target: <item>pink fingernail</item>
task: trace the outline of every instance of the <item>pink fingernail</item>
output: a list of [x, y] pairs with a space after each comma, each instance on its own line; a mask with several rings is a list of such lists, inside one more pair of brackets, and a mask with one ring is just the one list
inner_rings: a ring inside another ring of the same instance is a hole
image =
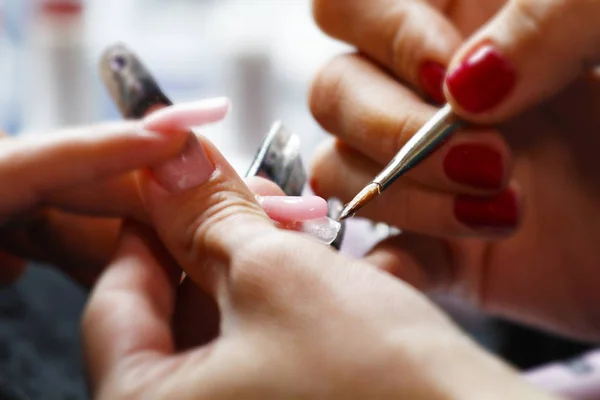
[[327, 216], [328, 210], [327, 202], [323, 198], [316, 196], [292, 197], [294, 196], [267, 196], [263, 197], [257, 196], [258, 202], [270, 218], [279, 222], [291, 222], [312, 220], [322, 218]]
[[[174, 193], [193, 188], [206, 182], [214, 172], [215, 167], [203, 147], [194, 134], [190, 133], [183, 151], [179, 156], [163, 164], [153, 168], [153, 173], [158, 182], [169, 191]], [[147, 131], [181, 131], [190, 129], [195, 126], [219, 121], [225, 117], [229, 107], [229, 100], [225, 98], [218, 98], [166, 107], [151, 114], [143, 120], [143, 129]]]
[[179, 130], [185, 130], [197, 126], [220, 121], [225, 117], [230, 107], [230, 102], [228, 98], [222, 97], [193, 102], [185, 103], [163, 108], [151, 114], [143, 120], [143, 129], [150, 131]]
[[194, 135], [190, 134], [184, 150], [180, 156], [168, 162], [153, 168], [152, 171], [158, 182], [168, 191], [174, 193], [180, 192], [200, 185], [208, 181], [215, 170], [215, 167], [202, 146], [198, 140]]

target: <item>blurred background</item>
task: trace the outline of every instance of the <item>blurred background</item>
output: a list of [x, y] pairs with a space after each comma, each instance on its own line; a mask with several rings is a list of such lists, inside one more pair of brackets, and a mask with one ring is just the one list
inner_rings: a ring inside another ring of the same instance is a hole
[[[312, 21], [309, 0], [0, 0], [0, 128], [12, 135], [25, 131], [45, 132], [61, 126], [83, 124], [121, 118], [98, 78], [97, 61], [104, 48], [115, 42], [123, 42], [135, 50], [151, 69], [169, 97], [176, 102], [225, 95], [233, 100], [233, 110], [225, 123], [206, 128], [204, 133], [215, 142], [239, 172], [243, 174], [273, 121], [280, 120], [301, 137], [304, 161], [309, 165], [315, 146], [327, 136], [311, 118], [307, 105], [307, 93], [310, 82], [316, 71], [334, 55], [349, 50], [346, 46], [324, 36]], [[14, 287], [0, 290], [0, 399], [87, 399], [80, 347], [79, 318], [87, 294], [74, 283], [48, 268], [34, 265]], [[573, 357], [588, 347], [480, 314], [455, 298], [433, 296], [478, 342], [522, 370], [551, 361]], [[357, 254], [382, 233], [369, 224], [357, 222], [351, 229], [345, 250]]]

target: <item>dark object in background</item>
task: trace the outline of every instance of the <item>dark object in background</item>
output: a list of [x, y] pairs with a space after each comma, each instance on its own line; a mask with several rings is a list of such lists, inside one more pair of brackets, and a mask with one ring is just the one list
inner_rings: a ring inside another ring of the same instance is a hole
[[247, 177], [258, 176], [275, 182], [283, 191], [287, 196], [301, 196], [303, 192], [307, 179], [307, 175], [300, 154], [300, 138], [296, 135], [288, 130], [279, 120], [272, 125], [270, 130], [264, 138], [246, 174]]
[[80, 336], [80, 319], [86, 297], [85, 292], [77, 285], [50, 268], [30, 267], [24, 277], [11, 287], [0, 290], [0, 400], [79, 400], [88, 399], [82, 356]]
[[495, 320], [493, 323], [497, 326], [501, 333], [500, 348], [495, 351], [514, 366], [522, 370], [526, 370], [556, 360], [566, 360], [593, 349], [592, 345], [566, 339], [507, 321]]

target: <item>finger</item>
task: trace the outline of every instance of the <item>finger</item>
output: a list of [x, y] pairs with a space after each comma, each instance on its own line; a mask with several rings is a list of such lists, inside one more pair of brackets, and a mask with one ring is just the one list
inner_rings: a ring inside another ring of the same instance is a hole
[[[211, 295], [226, 282], [231, 285], [232, 264], [236, 265], [240, 262], [239, 258], [246, 258], [262, 246], [273, 246], [280, 242], [279, 237], [288, 237], [280, 232], [259, 205], [255, 196], [215, 147], [202, 137], [199, 141], [190, 140], [183, 155], [155, 168], [141, 182], [141, 191], [155, 227], [166, 245], [191, 278]], [[249, 261], [254, 263], [260, 261], [252, 257]], [[274, 254], [282, 250], [274, 248]], [[325, 247], [315, 244], [318, 248]]]
[[447, 289], [455, 276], [453, 272], [452, 255], [443, 239], [408, 233], [404, 233], [385, 240], [374, 247], [364, 258], [368, 263], [401, 279], [422, 291], [437, 289]]
[[158, 255], [162, 248], [159, 241], [149, 232], [138, 227], [129, 226], [124, 231], [116, 256], [99, 281], [92, 294], [83, 316], [83, 332], [85, 352], [92, 381], [97, 384], [105, 379], [122, 365], [126, 365], [128, 369], [165, 358], [174, 351], [173, 339], [171, 332], [171, 318], [173, 310], [175, 281], [171, 268], [175, 267], [165, 254]]
[[409, 1], [389, 0], [380, 0], [370, 1], [367, 7], [364, 1], [356, 0], [314, 0], [314, 16], [322, 30], [333, 37], [354, 45], [363, 52], [376, 60], [404, 80], [409, 82], [415, 87], [420, 88], [439, 104], [444, 102], [443, 94], [441, 89], [446, 67], [462, 40], [461, 35], [453, 25], [428, 1], [413, 0]]
[[[148, 216], [140, 197], [137, 182], [137, 174], [133, 172], [128, 172], [115, 177], [86, 184], [49, 194], [45, 200], [47, 205], [72, 213], [79, 213], [87, 216], [110, 217], [123, 217], [132, 218], [139, 222], [149, 223]], [[256, 193], [262, 196], [281, 196], [285, 194], [274, 182], [258, 177], [250, 177], [245, 180], [248, 186]], [[198, 105], [198, 102], [180, 105], [185, 110]], [[209, 117], [214, 117], [215, 108], [211, 108]], [[183, 128], [182, 121], [175, 119], [178, 124]], [[169, 124], [169, 130], [174, 130]]]
[[[126, 172], [118, 176], [81, 185], [54, 193], [50, 193], [45, 200], [45, 204], [68, 212], [103, 217], [123, 217], [132, 218], [139, 222], [149, 223], [147, 214], [140, 197], [137, 181], [137, 172]], [[265, 190], [267, 195], [278, 192], [266, 183], [260, 182], [258, 187]]]
[[[521, 204], [520, 193], [512, 186], [496, 195], [488, 197], [479, 197], [467, 195], [456, 195], [446, 192], [435, 191], [424, 187], [408, 179], [401, 178], [357, 214], [375, 221], [385, 222], [404, 230], [435, 235], [502, 235], [514, 231], [519, 225], [521, 217]], [[349, 147], [331, 142], [323, 145], [315, 159], [311, 181], [315, 193], [325, 198], [336, 197], [343, 201], [349, 201], [365, 186], [369, 183], [380, 167]]]
[[44, 200], [44, 204], [66, 212], [99, 217], [116, 218], [129, 218], [144, 223], [148, 222], [148, 217], [140, 197], [137, 182], [137, 171], [132, 171], [110, 178], [104, 179], [48, 194]]
[[486, 282], [489, 278], [485, 265], [493, 242], [470, 239], [454, 240], [450, 245], [447, 240], [416, 234], [403, 232], [402, 234], [388, 238], [375, 246], [365, 258], [367, 262], [379, 269], [387, 272], [407, 282], [421, 291], [432, 292], [458, 293], [475, 304], [483, 305], [489, 294], [484, 292], [488, 289]]
[[[56, 266], [80, 284], [89, 287], [94, 283], [114, 252], [121, 227], [121, 219], [95, 217], [87, 215], [77, 215], [53, 209], [43, 209], [30, 214], [0, 231], [0, 240], [6, 248], [15, 254], [28, 259]], [[113, 179], [114, 182], [99, 182], [92, 192], [97, 195], [94, 199], [83, 195], [84, 191], [75, 191], [65, 196], [64, 201], [70, 203], [75, 202], [79, 197], [73, 194], [80, 194], [82, 202], [87, 206], [105, 208], [97, 209], [99, 213], [126, 217], [137, 213], [139, 222], [150, 222], [142, 202], [132, 173]], [[284, 196], [283, 191], [274, 183], [261, 177], [253, 177], [245, 180], [250, 190], [261, 196]], [[9, 262], [10, 268], [3, 269], [7, 275], [6, 280], [16, 278], [22, 269], [16, 269], [22, 262], [18, 263]], [[131, 197], [132, 201], [127, 204], [127, 198], [121, 197], [123, 192], [135, 189], [135, 197]], [[103, 186], [109, 194], [104, 205], [100, 204], [97, 196], [102, 196]], [[92, 209], [81, 206], [88, 215]], [[128, 208], [137, 203], [137, 211]], [[115, 201], [114, 197], [118, 197], [124, 204]], [[88, 199], [96, 203], [84, 203]], [[119, 215], [117, 207], [123, 207]], [[129, 178], [133, 182], [124, 182]], [[122, 178], [122, 183], [115, 182]], [[131, 184], [131, 188], [124, 186]]]
[[82, 128], [65, 130], [52, 135], [36, 136], [23, 136], [2, 139], [0, 153], [0, 188], [4, 194], [0, 202], [0, 215], [5, 217], [17, 210], [25, 208], [42, 200], [49, 192], [74, 186], [156, 163], [176, 154], [185, 142], [185, 133], [176, 131], [167, 133], [150, 132], [142, 129], [139, 123], [133, 121]]
[[[185, 279], [178, 289], [174, 319], [175, 336], [177, 348], [183, 350], [194, 348], [208, 343], [216, 338], [219, 332], [220, 318], [218, 307], [213, 298], [197, 286], [190, 279]], [[273, 182], [260, 177], [251, 177], [244, 180], [249, 189], [260, 196], [285, 196], [285, 192]]]
[[[119, 176], [104, 180], [98, 180], [63, 191], [49, 195], [46, 201], [49, 205], [68, 211], [107, 217], [132, 217], [141, 222], [147, 222], [147, 215], [140, 200], [135, 173], [127, 173]], [[153, 107], [153, 113], [147, 113], [142, 123], [145, 131], [160, 132], [170, 132], [177, 134], [188, 130], [190, 121], [198, 125], [202, 125], [220, 120], [225, 116], [229, 108], [229, 100], [225, 98], [216, 98], [180, 104], [172, 107], [160, 105]], [[168, 111], [172, 109], [178, 110], [174, 113]], [[165, 115], [164, 109], [168, 109]]]
[[[146, 177], [141, 183], [142, 194], [154, 224], [162, 239], [192, 279], [203, 286], [210, 294], [214, 289], [210, 283], [214, 276], [204, 276], [210, 271], [207, 264], [228, 262], [229, 256], [252, 240], [275, 230], [274, 225], [257, 203], [254, 196], [234, 170], [214, 147], [202, 138], [180, 158], [172, 161], [170, 165], [160, 166], [167, 168], [168, 172], [164, 170]], [[186, 159], [187, 166], [181, 162], [182, 157]], [[187, 177], [185, 182], [180, 179], [183, 174]]]
[[[354, 55], [337, 58], [314, 83], [310, 99], [312, 112], [323, 128], [380, 164], [380, 168], [387, 164], [402, 147], [435, 113], [435, 109], [423, 103], [407, 89], [390, 78], [362, 57]], [[510, 153], [506, 142], [497, 131], [481, 130], [460, 131], [451, 136], [443, 146], [406, 175], [424, 186], [438, 190], [476, 194], [488, 194], [498, 191], [507, 185], [510, 174]]]
[[458, 50], [451, 63], [445, 83], [445, 93], [456, 111], [470, 121], [481, 123], [497, 123], [515, 116], [560, 91], [586, 69], [596, 64], [600, 59], [600, 30], [597, 23], [597, 17], [600, 13], [600, 3], [595, 1], [566, 1], [512, 0], [500, 11], [496, 17], [478, 31]]

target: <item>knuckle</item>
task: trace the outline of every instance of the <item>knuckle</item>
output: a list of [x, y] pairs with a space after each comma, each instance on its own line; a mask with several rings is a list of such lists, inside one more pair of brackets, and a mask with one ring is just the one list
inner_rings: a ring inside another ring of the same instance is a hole
[[537, 2], [533, 2], [530, 0], [515, 0], [512, 9], [520, 23], [530, 31], [539, 31], [543, 29], [544, 19], [544, 15], [549, 18], [549, 13], [552, 12], [553, 7], [545, 8], [547, 7], [541, 7]]
[[[395, 7], [388, 20], [387, 25], [384, 29], [388, 31], [384, 36], [389, 38], [388, 43], [388, 59], [393, 67], [403, 75], [416, 73], [412, 67], [417, 63], [423, 44], [415, 35], [417, 34], [413, 27], [414, 14], [419, 11], [417, 2], [403, 2]], [[412, 78], [412, 76], [407, 76], [407, 78]]]
[[235, 234], [235, 243], [240, 242], [249, 237], [255, 232], [254, 225], [256, 221], [264, 218], [264, 212], [255, 204], [242, 196], [235, 195], [230, 193], [215, 193], [211, 202], [212, 206], [209, 207], [189, 225], [188, 230], [184, 236], [187, 241], [184, 245], [184, 249], [196, 260], [204, 258], [223, 260], [228, 260], [237, 250], [236, 246], [231, 246], [231, 240], [224, 240], [224, 238], [230, 238]]
[[338, 124], [339, 114], [342, 99], [345, 88], [345, 77], [348, 65], [348, 55], [342, 55], [335, 58], [331, 61], [318, 73], [311, 86], [309, 97], [309, 103], [311, 112], [318, 123], [327, 131], [335, 131]]
[[294, 280], [294, 274], [291, 268], [291, 259], [289, 233], [278, 231], [255, 236], [241, 244], [231, 263], [232, 269], [230, 280], [232, 295], [241, 301], [260, 300], [267, 303], [281, 292], [282, 283]]
[[554, 0], [546, 2], [541, 2], [533, 0], [513, 0], [511, 10], [517, 21], [527, 30], [535, 33], [539, 32], [550, 33], [557, 31], [556, 27], [567, 26], [574, 20], [580, 26], [588, 26], [587, 21], [591, 22], [595, 24], [595, 21], [589, 21], [589, 16], [595, 17], [600, 9], [598, 0]]

